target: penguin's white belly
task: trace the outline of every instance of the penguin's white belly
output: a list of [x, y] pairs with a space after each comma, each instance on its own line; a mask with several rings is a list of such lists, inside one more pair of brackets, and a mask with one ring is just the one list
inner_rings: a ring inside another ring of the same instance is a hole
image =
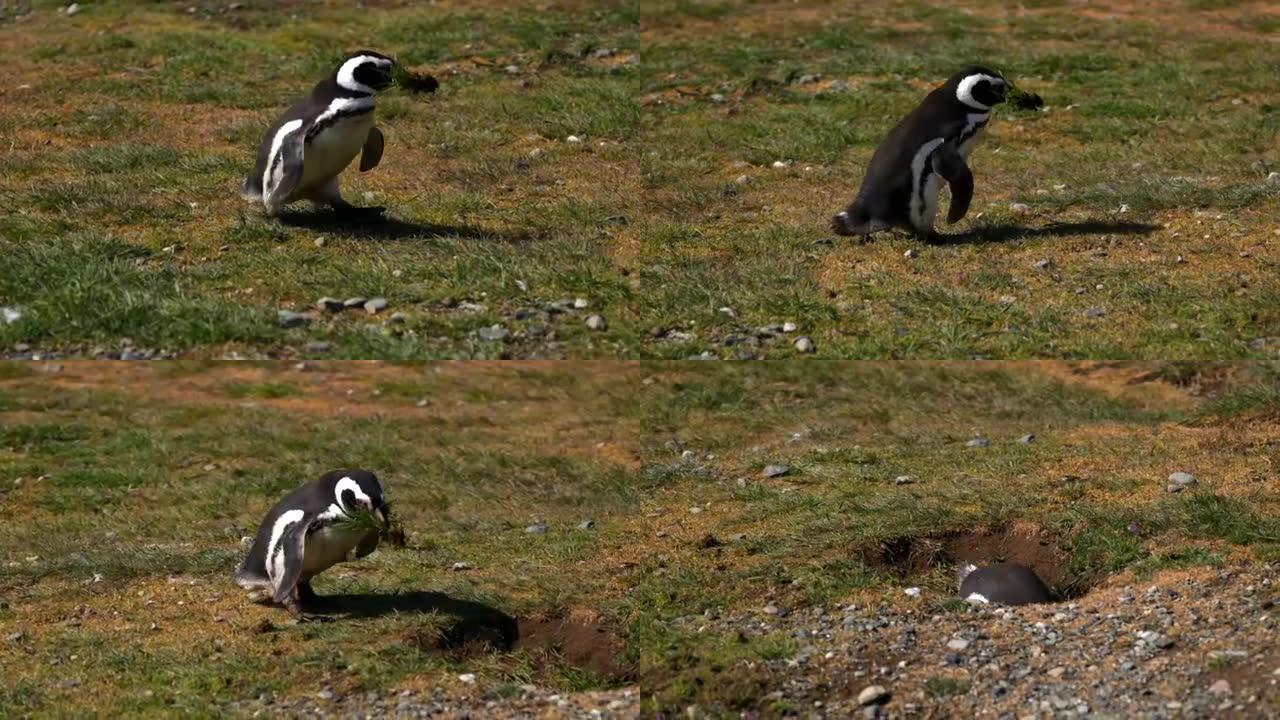
[[939, 174], [932, 172], [925, 182], [923, 208], [917, 224], [921, 229], [930, 229], [934, 227], [940, 192], [945, 182]]
[[983, 135], [985, 128], [978, 130], [961, 144], [958, 149], [959, 154], [967, 161], [973, 150]]
[[373, 112], [341, 118], [309, 140], [304, 148], [303, 175], [291, 199], [306, 197], [312, 191], [322, 186], [342, 172], [362, 150], [374, 122]]
[[305, 544], [301, 578], [309, 578], [346, 559], [364, 536], [363, 532], [332, 526], [327, 526], [315, 531], [307, 536]]

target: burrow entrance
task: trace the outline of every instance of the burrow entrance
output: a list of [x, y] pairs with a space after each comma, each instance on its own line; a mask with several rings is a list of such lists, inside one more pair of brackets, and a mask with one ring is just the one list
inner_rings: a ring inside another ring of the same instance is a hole
[[634, 680], [634, 670], [622, 658], [624, 644], [618, 634], [604, 623], [557, 616], [530, 618], [518, 618], [496, 613], [482, 617], [455, 617], [446, 627], [411, 631], [407, 641], [430, 653], [435, 653], [454, 661], [463, 661], [495, 653], [522, 651], [534, 656], [585, 671], [610, 683], [626, 683]]
[[981, 566], [996, 562], [1013, 562], [1029, 567], [1045, 582], [1057, 600], [1068, 600], [1085, 594], [1097, 579], [1072, 572], [1070, 556], [1058, 536], [1035, 526], [1019, 524], [994, 528], [982, 528], [929, 534], [896, 536], [860, 549], [861, 560], [870, 567], [904, 580], [916, 579], [944, 569], [951, 577], [954, 590], [954, 571], [963, 564], [972, 563]]

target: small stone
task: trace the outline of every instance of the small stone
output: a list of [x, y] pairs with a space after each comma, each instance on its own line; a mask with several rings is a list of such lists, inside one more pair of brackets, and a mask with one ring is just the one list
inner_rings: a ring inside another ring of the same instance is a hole
[[583, 138], [575, 135], [569, 135], [566, 139], [567, 142], [572, 143], [578, 143], [582, 142]]
[[1196, 478], [1190, 473], [1178, 471], [1171, 474], [1168, 479], [1167, 491], [1171, 493], [1177, 493], [1187, 488], [1198, 484]]
[[508, 74], [517, 74], [520, 72], [520, 68], [515, 65], [507, 65], [502, 69]]
[[1099, 307], [1091, 307], [1083, 311], [1083, 316], [1090, 318], [1100, 318], [1106, 315], [1106, 309]]
[[795, 322], [784, 322], [782, 326], [782, 332], [787, 333], [795, 332], [798, 328]]
[[1033, 269], [1042, 270], [1049, 268], [1051, 262], [1047, 259], [1042, 259], [1033, 263], [1032, 265]]
[[343, 304], [345, 308], [350, 309], [361, 307], [366, 303], [367, 298], [357, 296], [346, 299]]
[[1030, 211], [1031, 209], [1029, 205], [1022, 203], [1015, 202], [1010, 204], [1009, 209], [1013, 212], [1019, 214], [1024, 214]]
[[1224, 679], [1220, 679], [1212, 684], [1208, 689], [1208, 693], [1215, 695], [1228, 695], [1232, 693], [1232, 688], [1229, 682]]
[[72, 16], [80, 12], [81, 6], [77, 3], [72, 3], [66, 7], [64, 11], [67, 16]]
[[1268, 174], [1266, 180], [1267, 184], [1280, 185], [1280, 172], [1275, 172], [1273, 171]]
[[278, 310], [278, 324], [284, 328], [293, 328], [301, 326], [309, 322], [310, 318], [304, 314], [289, 310]]
[[1037, 437], [1033, 434], [1028, 433], [1022, 436], [1017, 441], [1022, 444], [1030, 444], [1034, 442]]
[[363, 306], [365, 310], [368, 314], [375, 314], [387, 308], [388, 302], [385, 298], [377, 297], [368, 300]]
[[589, 530], [594, 528], [595, 524], [593, 520], [585, 520], [577, 525], [577, 529], [582, 530]]
[[918, 257], [918, 252], [914, 248], [910, 248], [903, 252], [904, 258], [911, 259]]
[[21, 312], [14, 308], [6, 306], [0, 306], [0, 320], [3, 320], [4, 324], [12, 324], [17, 322], [23, 316]]
[[535, 523], [530, 525], [525, 528], [525, 532], [528, 534], [546, 534], [550, 527], [544, 523]]
[[794, 341], [793, 345], [796, 350], [802, 353], [809, 354], [816, 352], [816, 347], [812, 340], [807, 336], [801, 336]]
[[590, 330], [601, 331], [607, 329], [607, 323], [604, 317], [598, 314], [594, 314], [587, 317], [585, 323]]
[[918, 587], [909, 587], [904, 590], [904, 594], [910, 597], [919, 597], [921, 594], [921, 589]]
[[317, 693], [317, 697], [322, 700], [329, 701], [334, 699], [335, 695], [330, 689], [326, 688]]
[[767, 478], [772, 478], [784, 476], [790, 474], [791, 470], [790, 466], [782, 464], [772, 464], [765, 467], [762, 472], [762, 475]]
[[983, 437], [974, 437], [965, 443], [967, 447], [987, 447], [990, 445], [990, 441]]
[[319, 248], [324, 247], [327, 243], [327, 237], [323, 236], [319, 236], [313, 241], [315, 246]]
[[390, 324], [404, 324], [407, 320], [407, 315], [402, 312], [395, 312], [388, 318], [387, 322]]
[[970, 645], [970, 641], [962, 638], [952, 638], [947, 644], [948, 648], [954, 651], [962, 651], [967, 649]]
[[463, 561], [452, 563], [451, 570], [456, 571], [463, 571], [468, 570], [473, 568], [473, 565], [467, 562]]
[[857, 699], [859, 704], [864, 706], [880, 704], [886, 703], [890, 696], [889, 691], [882, 686], [877, 685], [873, 685], [865, 688], [860, 692]]
[[573, 306], [576, 309], [584, 309], [589, 307], [590, 303], [588, 299], [580, 297], [574, 299]]
[[473, 673], [465, 673], [458, 675], [458, 680], [465, 684], [474, 684], [476, 681], [476, 675]]
[[325, 296], [317, 300], [315, 305], [317, 309], [332, 312], [339, 312], [343, 310], [345, 306], [343, 301], [335, 298]]
[[510, 333], [506, 328], [499, 324], [495, 324], [489, 327], [481, 328], [477, 331], [477, 335], [481, 340], [495, 342], [499, 342], [504, 341], [509, 338]]
[[1059, 679], [1066, 673], [1066, 668], [1062, 666], [1058, 666], [1049, 670], [1047, 673], [1049, 676], [1055, 679]]
[[914, 484], [916, 481], [913, 476], [907, 475], [901, 475], [894, 478], [893, 483], [896, 485]]

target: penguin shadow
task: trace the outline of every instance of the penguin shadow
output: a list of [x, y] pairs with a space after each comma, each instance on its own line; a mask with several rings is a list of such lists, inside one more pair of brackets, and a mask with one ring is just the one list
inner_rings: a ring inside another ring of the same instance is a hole
[[492, 650], [510, 650], [520, 638], [519, 626], [516, 618], [491, 606], [474, 601], [458, 599], [440, 592], [412, 591], [404, 593], [377, 593], [341, 594], [318, 596], [307, 605], [307, 611], [333, 619], [351, 619], [374, 618], [392, 614], [437, 614], [446, 616], [448, 620], [437, 636], [417, 639], [418, 643], [440, 650], [454, 650], [466, 648], [486, 648]]
[[1160, 228], [1159, 226], [1145, 223], [1112, 221], [1095, 219], [1076, 222], [1054, 223], [1039, 227], [1031, 227], [1010, 223], [995, 224], [977, 227], [962, 233], [940, 236], [934, 241], [940, 245], [977, 243], [996, 243], [1027, 239], [1062, 237], [1076, 235], [1104, 235], [1108, 234], [1123, 235], [1147, 235]]
[[441, 225], [401, 220], [384, 214], [342, 214], [324, 210], [308, 211], [293, 210], [282, 212], [277, 218], [281, 225], [364, 240], [396, 241], [422, 239], [457, 238], [480, 240], [492, 240], [516, 244], [527, 242], [534, 238], [526, 231], [505, 232], [467, 226]]

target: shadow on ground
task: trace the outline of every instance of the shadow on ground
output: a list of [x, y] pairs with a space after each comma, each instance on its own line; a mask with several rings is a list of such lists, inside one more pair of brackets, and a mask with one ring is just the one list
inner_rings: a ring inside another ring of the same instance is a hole
[[1132, 235], [1148, 235], [1160, 226], [1145, 223], [1098, 220], [1085, 220], [1085, 221], [1066, 223], [1054, 223], [1041, 227], [1028, 227], [1015, 224], [996, 224], [978, 227], [963, 233], [943, 236], [938, 239], [938, 244], [953, 244], [999, 242], [1007, 242], [1013, 240], [1060, 237], [1079, 235], [1104, 235], [1109, 234]]
[[285, 211], [278, 216], [279, 221], [286, 226], [366, 240], [397, 240], [455, 238], [498, 241], [518, 244], [530, 241], [533, 237], [526, 231], [505, 232], [467, 226], [439, 225], [401, 220], [382, 214], [342, 215], [327, 211]]
[[318, 597], [309, 609], [319, 613], [339, 615], [348, 618], [372, 618], [390, 614], [433, 613], [449, 616], [450, 622], [442, 631], [436, 643], [439, 648], [449, 648], [472, 644], [490, 645], [495, 650], [510, 650], [519, 638], [519, 628], [515, 618], [493, 607], [477, 602], [458, 599], [437, 592], [416, 591], [405, 593], [393, 593], [341, 594]]

